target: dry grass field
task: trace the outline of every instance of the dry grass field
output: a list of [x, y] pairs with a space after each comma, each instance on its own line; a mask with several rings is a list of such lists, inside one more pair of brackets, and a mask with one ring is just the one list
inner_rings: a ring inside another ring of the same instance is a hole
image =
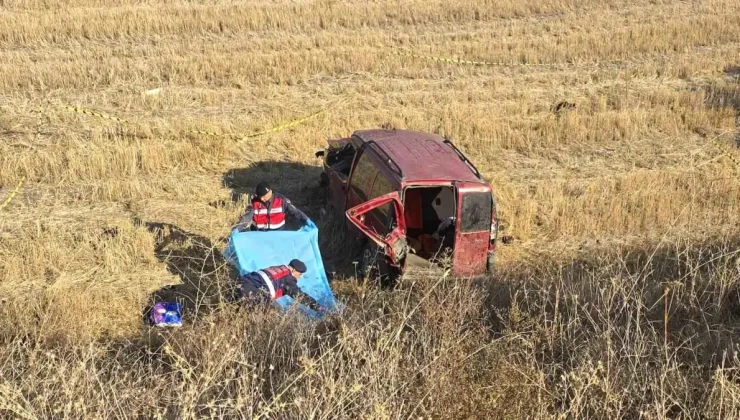
[[[0, 0], [0, 204], [23, 179], [24, 186], [0, 213], [0, 418], [366, 418], [740, 418], [740, 412], [740, 119], [740, 2], [733, 0], [433, 0], [260, 0], [248, 2], [204, 0]], [[352, 276], [337, 220], [320, 211], [326, 203], [318, 186], [319, 163], [312, 154], [329, 139], [383, 125], [448, 134], [470, 157], [493, 186], [512, 244], [500, 247], [498, 271], [492, 279], [411, 278], [390, 293]], [[317, 222], [326, 265], [337, 274], [332, 286], [348, 308], [346, 314], [315, 326], [294, 314], [248, 313], [220, 302], [233, 277], [220, 254], [228, 231], [246, 206], [239, 193], [250, 191], [260, 179], [269, 179]], [[196, 298], [186, 326], [172, 332], [143, 328], [140, 316], [152, 293], [174, 283]], [[319, 111], [324, 112], [291, 129], [249, 138], [193, 134], [194, 130], [241, 135], [259, 132]], [[400, 55], [393, 52], [500, 63], [486, 66], [462, 65]], [[70, 112], [64, 105], [81, 107], [126, 119], [122, 122]], [[562, 100], [576, 105], [574, 109], [553, 112]]]

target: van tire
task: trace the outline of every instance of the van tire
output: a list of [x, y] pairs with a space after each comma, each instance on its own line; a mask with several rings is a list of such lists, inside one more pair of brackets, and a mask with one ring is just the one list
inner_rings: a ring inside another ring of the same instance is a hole
[[496, 259], [495, 253], [489, 253], [487, 257], [486, 270], [487, 274], [492, 275], [495, 267], [495, 263]]
[[380, 250], [378, 246], [371, 241], [368, 240], [362, 248], [360, 255], [359, 271], [359, 275], [364, 278], [373, 278], [377, 276], [379, 271], [378, 256]]
[[381, 248], [373, 242], [368, 240], [363, 248], [360, 256], [359, 273], [360, 277], [372, 280], [379, 279], [381, 287], [393, 287], [398, 279], [399, 275], [398, 271], [393, 267], [389, 265]]
[[319, 181], [320, 196], [324, 200], [324, 204], [328, 205], [330, 209], [334, 209], [334, 204], [332, 200], [332, 195], [328, 177], [325, 173], [321, 173]]

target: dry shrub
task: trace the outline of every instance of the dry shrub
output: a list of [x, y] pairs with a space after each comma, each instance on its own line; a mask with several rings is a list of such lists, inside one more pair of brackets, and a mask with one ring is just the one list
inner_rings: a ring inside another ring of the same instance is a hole
[[736, 371], [739, 367], [733, 337], [737, 316], [732, 294], [740, 285], [737, 244], [725, 242], [698, 246], [660, 247], [615, 254], [606, 253], [556, 269], [551, 265], [502, 272], [496, 282], [427, 277], [404, 280], [394, 292], [366, 289], [359, 304], [343, 315], [315, 324], [295, 314], [253, 311], [227, 306], [177, 330], [146, 329], [125, 339], [62, 341], [61, 330], [50, 336], [44, 328], [54, 311], [36, 315], [38, 323], [9, 326], [23, 311], [3, 312], [4, 338], [0, 348], [3, 409], [17, 416], [134, 417], [138, 415], [182, 418], [232, 416], [367, 418], [430, 416], [434, 418], [609, 417], [663, 418], [734, 415], [737, 411]]

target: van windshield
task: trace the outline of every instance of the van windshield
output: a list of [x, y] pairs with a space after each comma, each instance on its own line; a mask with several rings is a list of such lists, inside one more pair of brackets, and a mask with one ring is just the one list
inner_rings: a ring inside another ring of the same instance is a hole
[[492, 209], [492, 197], [490, 193], [472, 192], [463, 195], [462, 202], [461, 229], [462, 233], [486, 231], [490, 230]]

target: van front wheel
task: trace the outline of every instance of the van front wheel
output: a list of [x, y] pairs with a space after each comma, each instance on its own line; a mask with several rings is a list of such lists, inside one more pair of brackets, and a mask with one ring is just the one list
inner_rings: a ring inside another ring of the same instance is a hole
[[370, 241], [362, 248], [359, 267], [359, 274], [365, 278], [373, 278], [378, 275], [379, 270], [378, 265], [378, 258], [381, 251], [378, 246]]
[[363, 248], [362, 253], [360, 258], [359, 271], [360, 276], [373, 280], [379, 278], [381, 287], [392, 287], [395, 283], [398, 277], [398, 273], [396, 269], [389, 264], [383, 251], [380, 247], [371, 241], [369, 241]]

